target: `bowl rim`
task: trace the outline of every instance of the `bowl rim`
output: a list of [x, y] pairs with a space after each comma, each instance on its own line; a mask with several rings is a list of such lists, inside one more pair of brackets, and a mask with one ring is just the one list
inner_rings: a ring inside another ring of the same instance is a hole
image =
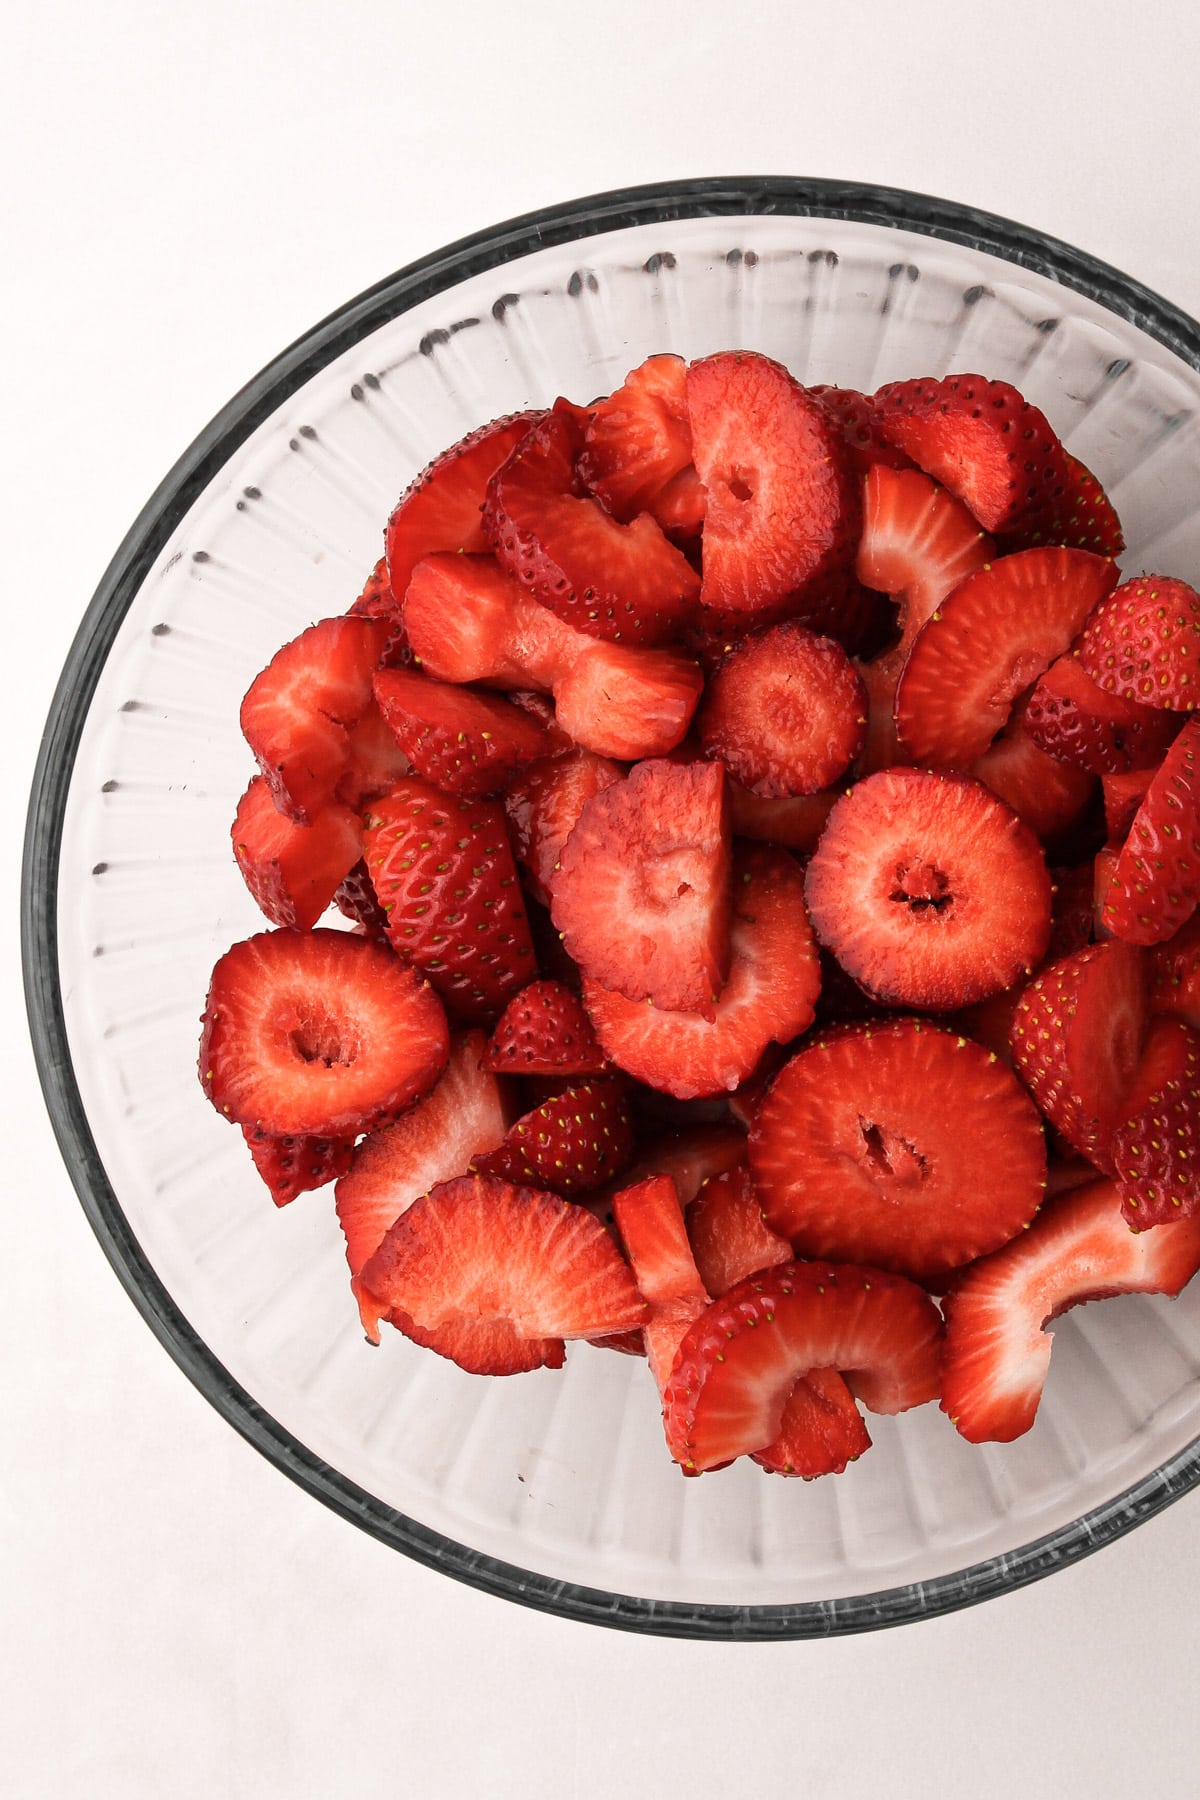
[[203, 429], [154, 491], [118, 548], [80, 624], [51, 703], [31, 791], [22, 868], [21, 933], [26, 1004], [38, 1073], [58, 1145], [88, 1221], [126, 1291], [156, 1336], [195, 1386], [239, 1434], [309, 1493], [346, 1519], [423, 1564], [496, 1596], [574, 1620], [660, 1635], [738, 1641], [808, 1638], [877, 1629], [943, 1614], [1028, 1584], [1103, 1547], [1200, 1483], [1200, 1438], [1150, 1474], [1072, 1523], [1019, 1548], [934, 1579], [837, 1599], [740, 1606], [655, 1600], [553, 1579], [477, 1552], [385, 1505], [306, 1448], [236, 1382], [174, 1304], [131, 1229], [100, 1159], [73, 1072], [62, 1000], [57, 941], [57, 895], [64, 811], [81, 733], [102, 668], [129, 607], [166, 540], [212, 478], [257, 426], [310, 377], [373, 330], [461, 281], [535, 251], [634, 226], [694, 218], [777, 214], [873, 224], [957, 243], [1036, 271], [1131, 323], [1200, 372], [1200, 324], [1161, 296], [1088, 254], [1031, 228], [953, 201], [874, 184], [791, 176], [692, 178], [608, 191], [527, 213], [456, 241], [379, 281], [312, 327], [252, 378]]

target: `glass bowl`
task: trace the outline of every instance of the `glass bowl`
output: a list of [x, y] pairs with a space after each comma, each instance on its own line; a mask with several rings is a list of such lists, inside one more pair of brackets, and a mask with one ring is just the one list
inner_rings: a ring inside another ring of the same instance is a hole
[[1195, 1484], [1200, 1464], [1200, 1282], [1173, 1303], [1133, 1297], [1077, 1311], [1058, 1324], [1053, 1369], [1035, 1430], [1011, 1446], [968, 1447], [935, 1407], [871, 1424], [876, 1447], [842, 1477], [808, 1484], [769, 1478], [745, 1462], [699, 1480], [683, 1480], [663, 1451], [657, 1394], [641, 1362], [578, 1345], [563, 1371], [481, 1381], [392, 1334], [380, 1351], [364, 1346], [328, 1192], [274, 1211], [235, 1133], [208, 1107], [196, 1078], [197, 1022], [214, 959], [263, 924], [234, 867], [227, 831], [252, 763], [237, 727], [240, 696], [276, 648], [314, 619], [346, 609], [381, 550], [382, 522], [406, 482], [448, 443], [495, 414], [608, 392], [648, 352], [753, 348], [784, 361], [800, 379], [872, 389], [885, 379], [959, 369], [1010, 379], [1037, 403], [1116, 499], [1130, 541], [1125, 567], [1200, 575], [1200, 327], [1157, 297], [1080, 252], [998, 219], [919, 195], [833, 182], [758, 178], [696, 181], [595, 197], [498, 226], [413, 265], [351, 302], [282, 354], [217, 416], [162, 483], [119, 550], [82, 625], [56, 695], [32, 797], [25, 878], [25, 957], [32, 1028], [49, 1107], [83, 1207], [124, 1285], [163, 1344], [236, 1429], [323, 1502], [402, 1551], [491, 1592], [581, 1620], [665, 1633], [735, 1639], [804, 1636], [890, 1625], [974, 1602], [1037, 1577], [1099, 1547]]

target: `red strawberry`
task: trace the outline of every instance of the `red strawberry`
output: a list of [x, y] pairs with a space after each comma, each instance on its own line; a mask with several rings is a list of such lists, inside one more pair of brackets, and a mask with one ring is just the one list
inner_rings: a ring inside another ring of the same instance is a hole
[[1025, 728], [1023, 710], [1019, 704], [1007, 726], [971, 768], [971, 774], [1013, 810], [1043, 842], [1057, 839], [1080, 819], [1095, 793], [1095, 779], [1081, 770], [1047, 755], [1035, 744]]
[[434, 554], [421, 560], [412, 573], [404, 605], [404, 619], [415, 656], [430, 676], [453, 683], [482, 682], [501, 688], [551, 691], [554, 682], [589, 641], [527, 595], [522, 586], [489, 555], [465, 556]]
[[599, 1040], [609, 1058], [647, 1086], [685, 1100], [734, 1090], [754, 1069], [768, 1043], [789, 1041], [810, 1025], [819, 984], [818, 962], [804, 903], [802, 871], [788, 855], [762, 846], [743, 850], [734, 865], [730, 972], [711, 1021], [693, 1013], [671, 1012], [631, 1000], [585, 978], [583, 998]]
[[255, 776], [239, 803], [231, 834], [236, 859], [249, 891], [264, 914], [275, 924], [305, 930], [311, 928], [328, 907], [341, 883], [361, 857], [362, 827], [354, 812], [331, 804], [315, 815], [311, 825], [297, 824], [277, 811], [264, 778]]
[[816, 1369], [794, 1384], [783, 1410], [779, 1437], [770, 1445], [753, 1454], [753, 1460], [769, 1472], [809, 1479], [825, 1474], [840, 1474], [871, 1445], [871, 1440], [850, 1389], [843, 1377], [834, 1369]]
[[[884, 597], [866, 587], [858, 580], [851, 562], [845, 561], [807, 583], [788, 608], [789, 618], [818, 635], [832, 638], [853, 655], [871, 655], [894, 636], [893, 610]], [[716, 635], [726, 638], [737, 638], [742, 628], [735, 623], [734, 630]]]
[[695, 466], [707, 491], [701, 602], [724, 622], [766, 624], [801, 608], [794, 600], [810, 582], [849, 562], [858, 521], [857, 497], [843, 465], [842, 435], [831, 426], [826, 412], [780, 365], [761, 355], [738, 352], [707, 357], [688, 367], [687, 390]]
[[552, 883], [552, 916], [569, 953], [591, 979], [631, 999], [674, 1011], [711, 1013], [729, 970], [730, 890], [730, 832], [721, 766], [653, 761], [639, 764], [625, 781], [606, 788], [586, 802], [564, 847]]
[[684, 740], [703, 689], [703, 678], [698, 663], [676, 651], [594, 642], [591, 649], [576, 658], [553, 686], [558, 723], [577, 744], [602, 756], [628, 761], [664, 756]]
[[1125, 1095], [1141, 1057], [1148, 1024], [1147, 967], [1140, 951], [1115, 939], [1080, 950], [1043, 971], [1026, 989], [1015, 1014], [1011, 1038], [1014, 1066], [1048, 1119], [1073, 1147], [1103, 1169], [1111, 1173], [1110, 1140]]
[[432, 680], [412, 670], [380, 670], [375, 677], [375, 696], [389, 729], [415, 771], [443, 791], [470, 799], [501, 791], [521, 768], [549, 753], [548, 733], [530, 715], [499, 697]]
[[483, 519], [484, 532], [502, 566], [519, 579], [534, 597], [577, 630], [591, 637], [651, 646], [675, 635], [697, 603], [701, 583], [687, 560], [646, 513], [622, 525], [594, 499], [578, 494], [573, 460], [581, 445], [580, 433], [557, 411], [536, 424], [490, 481]]
[[1066, 454], [1044, 415], [1008, 383], [966, 374], [887, 383], [874, 396], [881, 434], [966, 504], [987, 532], [1017, 532], [1044, 513], [1047, 504], [1063, 494], [1068, 484]]
[[1152, 768], [1114, 774], [1107, 774], [1102, 777], [1105, 823], [1109, 844], [1118, 849], [1126, 840], [1133, 822], [1157, 771]]
[[806, 874], [806, 896], [815, 931], [855, 980], [881, 1000], [924, 1008], [950, 1009], [999, 993], [1037, 965], [1045, 951], [1051, 924], [1051, 886], [1041, 849], [1026, 826], [980, 784], [963, 776], [894, 768], [860, 781], [835, 807]]
[[320, 621], [283, 647], [255, 679], [241, 704], [241, 728], [257, 759], [279, 809], [305, 824], [332, 799], [337, 783], [347, 768], [350, 730], [372, 704], [372, 678], [388, 634], [384, 621], [340, 616]]
[[1150, 1004], [1153, 1013], [1179, 1017], [1194, 1030], [1200, 1031], [1200, 914], [1194, 914], [1171, 939], [1150, 952], [1151, 983]]
[[858, 778], [911, 762], [907, 752], [898, 742], [894, 714], [896, 691], [907, 655], [897, 646], [869, 661], [857, 665], [867, 699], [867, 727], [863, 749], [854, 772]]
[[395, 1221], [420, 1196], [442, 1182], [466, 1173], [474, 1156], [487, 1153], [501, 1142], [508, 1125], [505, 1085], [481, 1066], [486, 1041], [482, 1031], [472, 1030], [453, 1041], [445, 1071], [427, 1096], [393, 1123], [363, 1138], [336, 1186], [336, 1209], [346, 1243], [346, 1256], [365, 1331], [372, 1342], [379, 1342], [378, 1322], [385, 1310], [361, 1284], [361, 1271]]
[[1111, 933], [1132, 943], [1153, 944], [1167, 941], [1192, 914], [1200, 898], [1200, 786], [1195, 765], [1200, 742], [1200, 718], [1190, 720], [1171, 747], [1150, 784], [1117, 858], [1101, 917]]
[[1050, 872], [1053, 886], [1053, 907], [1051, 936], [1046, 953], [1047, 963], [1055, 963], [1087, 946], [1093, 940], [1094, 868], [1090, 861], [1073, 866], [1052, 868]]
[[732, 775], [755, 794], [769, 798], [815, 794], [840, 778], [859, 754], [866, 733], [866, 692], [844, 650], [830, 638], [820, 637], [790, 621], [745, 640], [728, 655], [709, 678], [705, 698], [696, 718], [696, 731], [708, 757], [721, 759]]
[[[674, 1183], [681, 1205], [686, 1209], [692, 1204], [705, 1182], [714, 1176], [745, 1161], [745, 1133], [725, 1123], [694, 1124], [683, 1130], [665, 1133], [645, 1143], [638, 1159], [621, 1178], [623, 1186], [659, 1173], [669, 1175]], [[596, 1194], [589, 1203], [604, 1208], [605, 1196]]]
[[350, 615], [386, 621], [388, 628], [388, 635], [381, 650], [380, 661], [384, 666], [408, 666], [412, 661], [412, 653], [402, 615], [400, 600], [393, 594], [385, 556], [379, 559], [358, 597], [349, 609]]
[[887, 467], [877, 463], [868, 472], [864, 486], [863, 523], [856, 565], [859, 579], [869, 587], [899, 600], [901, 637], [898, 650], [901, 666], [916, 636], [944, 599], [969, 575], [987, 564], [995, 548], [966, 507], [943, 487], [915, 469]]
[[409, 765], [373, 698], [366, 711], [348, 733], [347, 761], [334, 791], [338, 803], [360, 812], [364, 806], [388, 792], [393, 784], [409, 772]]
[[626, 1168], [632, 1156], [633, 1134], [625, 1083], [611, 1079], [580, 1080], [517, 1119], [496, 1148], [474, 1160], [473, 1171], [575, 1198], [603, 1185]]
[[504, 1318], [482, 1318], [460, 1313], [447, 1318], [434, 1327], [421, 1327], [399, 1307], [393, 1307], [383, 1316], [411, 1341], [453, 1362], [468, 1373], [489, 1376], [507, 1376], [545, 1367], [555, 1369], [563, 1367], [565, 1347], [562, 1338], [525, 1336]]
[[511, 704], [540, 726], [545, 733], [547, 745], [546, 755], [553, 757], [562, 756], [575, 749], [573, 741], [565, 731], [558, 725], [552, 701], [543, 694], [530, 690], [510, 690], [507, 695]]
[[747, 1168], [739, 1165], [706, 1181], [687, 1213], [687, 1231], [700, 1279], [708, 1293], [717, 1298], [740, 1281], [761, 1270], [792, 1259], [791, 1244], [767, 1225]]
[[[682, 358], [672, 355], [653, 355], [632, 371], [623, 384], [592, 410], [577, 466], [581, 478], [617, 520], [628, 523], [640, 512], [657, 513], [656, 500], [663, 490], [692, 468], [691, 432], [687, 413], [686, 366]], [[699, 495], [700, 509], [690, 522], [693, 533], [699, 531], [703, 521], [703, 492], [697, 481], [692, 491]], [[658, 520], [667, 528], [679, 528], [679, 515], [673, 507], [666, 520]]]
[[215, 1107], [238, 1125], [259, 1126], [269, 1134], [337, 1138], [355, 1136], [394, 1117], [431, 1088], [446, 1063], [449, 1041], [443, 1007], [427, 986], [383, 945], [342, 931], [319, 929], [309, 933], [263, 932], [230, 948], [214, 968], [205, 1011], [199, 1065], [201, 1082]]
[[1053, 1339], [1044, 1326], [1077, 1303], [1128, 1292], [1177, 1294], [1200, 1266], [1200, 1221], [1190, 1220], [1135, 1235], [1123, 1221], [1114, 1183], [1099, 1181], [1059, 1196], [1045, 1207], [1029, 1230], [965, 1272], [947, 1298], [942, 1407], [963, 1437], [972, 1442], [1009, 1442], [1028, 1431], [1034, 1422], [1049, 1365]]
[[698, 1473], [764, 1448], [779, 1438], [786, 1402], [796, 1381], [818, 1368], [844, 1371], [853, 1394], [872, 1411], [895, 1414], [938, 1396], [942, 1325], [935, 1303], [911, 1281], [875, 1270], [820, 1262], [792, 1263], [765, 1271], [737, 1285], [700, 1315], [684, 1337], [664, 1399], [665, 1424], [672, 1451], [688, 1472]]
[[1116, 511], [1096, 477], [1076, 458], [1064, 449], [1065, 474], [1061, 491], [1049, 497], [1040, 511], [1030, 518], [1021, 532], [1006, 539], [1002, 547], [1006, 551], [1048, 544], [1085, 549], [1104, 556], [1117, 558], [1126, 546]]
[[1096, 941], [1106, 941], [1114, 936], [1104, 918], [1104, 909], [1111, 891], [1120, 885], [1115, 880], [1115, 872], [1120, 852], [1119, 848], [1106, 845], [1096, 855], [1094, 863], [1093, 935]]
[[1139, 1067], [1124, 1096], [1111, 1143], [1112, 1164], [1119, 1183], [1122, 1212], [1127, 1223], [1136, 1232], [1161, 1227], [1176, 1219], [1200, 1215], [1200, 1036], [1178, 1018], [1154, 1018]]
[[305, 1135], [274, 1135], [257, 1126], [243, 1125], [243, 1134], [255, 1165], [277, 1206], [288, 1205], [299, 1193], [320, 1188], [344, 1174], [350, 1163], [354, 1148], [354, 1137], [339, 1139]]
[[614, 1219], [640, 1291], [649, 1308], [642, 1330], [651, 1372], [661, 1392], [665, 1387], [680, 1342], [689, 1325], [708, 1306], [708, 1297], [693, 1260], [678, 1195], [669, 1176], [658, 1175], [623, 1188], [612, 1200]]
[[856, 475], [868, 475], [873, 468], [881, 464], [892, 470], [910, 469], [913, 465], [905, 454], [887, 442], [880, 431], [874, 401], [857, 390], [834, 386], [818, 385], [807, 388], [808, 393], [817, 400], [831, 423], [840, 433], [849, 465]]
[[1166, 709], [1143, 707], [1118, 695], [1106, 694], [1090, 677], [1074, 654], [1061, 657], [1039, 678], [1024, 712], [1024, 728], [1045, 753], [1095, 775], [1156, 767], [1183, 721]]
[[537, 974], [523, 900], [500, 803], [458, 800], [417, 779], [408, 777], [372, 807], [365, 820], [365, 857], [375, 891], [386, 913], [390, 943], [427, 976], [458, 1018], [471, 1023], [486, 1022], [501, 1012], [509, 998]]
[[494, 1071], [523, 1075], [581, 1076], [603, 1072], [607, 1064], [579, 998], [556, 981], [535, 981], [519, 993], [507, 1006], [486, 1049], [485, 1066]]
[[1078, 654], [1083, 668], [1107, 692], [1116, 694], [1145, 706], [1191, 712], [1200, 702], [1200, 594], [1183, 581], [1156, 575], [1142, 575], [1121, 585], [1098, 605], [1082, 634]]
[[366, 934], [378, 938], [387, 936], [387, 917], [379, 903], [370, 879], [365, 861], [359, 860], [340, 884], [334, 896], [334, 902], [342, 913], [361, 927]]
[[920, 1278], [936, 1275], [996, 1248], [1029, 1222], [1041, 1201], [1047, 1164], [1040, 1118], [1012, 1072], [981, 1046], [920, 1019], [835, 1029], [795, 1056], [776, 1078], [760, 1107], [749, 1137], [750, 1168], [767, 1223], [803, 1254], [871, 1264]]
[[526, 411], [485, 424], [438, 456], [402, 495], [388, 522], [386, 543], [390, 584], [397, 603], [403, 602], [415, 565], [423, 558], [435, 552], [481, 552], [487, 548], [480, 521], [489, 480], [541, 414]]
[[896, 692], [895, 713], [898, 736], [914, 761], [967, 766], [981, 756], [1007, 721], [1014, 701], [1056, 659], [1066, 652], [1090, 612], [1114, 586], [1118, 575], [1114, 563], [1081, 550], [1033, 549], [995, 560], [966, 578], [941, 605], [914, 642]]
[[531, 878], [534, 893], [549, 905], [550, 890], [563, 848], [587, 800], [622, 779], [622, 771], [616, 763], [585, 750], [575, 750], [563, 756], [544, 760], [530, 766], [512, 783], [504, 800], [514, 852]]
[[729, 778], [727, 787], [733, 837], [768, 843], [804, 854], [809, 854], [815, 849], [833, 806], [841, 794], [837, 787], [810, 795], [768, 798], [755, 794], [735, 780]]

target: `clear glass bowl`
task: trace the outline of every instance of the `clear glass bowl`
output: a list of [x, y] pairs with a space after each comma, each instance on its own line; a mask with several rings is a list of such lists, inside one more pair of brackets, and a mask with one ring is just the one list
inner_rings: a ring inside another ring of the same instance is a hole
[[1102, 1545], [1194, 1484], [1200, 1463], [1200, 1283], [1173, 1304], [1134, 1297], [1079, 1310], [1060, 1323], [1047, 1395], [1033, 1432], [1012, 1446], [968, 1447], [935, 1408], [871, 1424], [876, 1447], [843, 1477], [807, 1484], [765, 1477], [749, 1463], [688, 1482], [663, 1453], [656, 1393], [641, 1363], [579, 1345], [563, 1371], [480, 1381], [392, 1334], [378, 1352], [364, 1346], [328, 1193], [273, 1210], [235, 1133], [210, 1110], [196, 1079], [197, 1020], [215, 957], [262, 924], [229, 853], [228, 826], [252, 764], [236, 725], [241, 694], [281, 641], [350, 603], [381, 549], [381, 525], [401, 488], [444, 445], [497, 413], [607, 392], [648, 352], [753, 348], [783, 360], [801, 380], [873, 388], [885, 379], [960, 369], [1014, 380], [1116, 497], [1130, 541], [1125, 567], [1200, 575], [1200, 327], [1158, 298], [1079, 252], [1003, 221], [919, 196], [824, 181], [706, 180], [597, 197], [497, 227], [400, 272], [319, 325], [233, 399], [166, 478], [120, 549], [83, 623], [56, 696], [32, 798], [25, 881], [26, 972], [33, 1032], [50, 1111], [85, 1210], [126, 1288], [165, 1346], [235, 1428], [314, 1495], [400, 1550], [490, 1591], [575, 1618], [652, 1631], [736, 1639], [821, 1634], [893, 1624], [970, 1603], [1039, 1576]]

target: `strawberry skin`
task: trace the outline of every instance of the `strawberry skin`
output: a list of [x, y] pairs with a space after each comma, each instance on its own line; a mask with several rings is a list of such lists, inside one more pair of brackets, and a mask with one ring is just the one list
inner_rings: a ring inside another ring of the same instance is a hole
[[256, 1126], [243, 1126], [243, 1134], [256, 1168], [270, 1192], [277, 1207], [289, 1204], [299, 1193], [319, 1189], [344, 1174], [348, 1168], [354, 1151], [354, 1138], [336, 1139], [304, 1135], [273, 1135]]
[[1181, 580], [1154, 575], [1142, 575], [1116, 588], [1094, 612], [1081, 636], [1078, 655], [1083, 667], [1102, 689], [1146, 706], [1190, 712], [1200, 703], [1200, 594]]
[[580, 1081], [548, 1099], [516, 1121], [496, 1148], [473, 1160], [472, 1169], [520, 1185], [534, 1186], [572, 1198], [598, 1188], [620, 1173], [631, 1160], [634, 1139], [625, 1082], [604, 1078]]
[[264, 778], [255, 776], [239, 803], [231, 833], [235, 857], [248, 889], [265, 916], [274, 924], [309, 930], [330, 905], [335, 893], [361, 857], [362, 825], [354, 813], [333, 803], [321, 810], [308, 825], [297, 824], [277, 811]]
[[907, 456], [888, 442], [881, 433], [876, 408], [873, 400], [857, 390], [818, 384], [806, 390], [817, 402], [840, 435], [850, 467], [857, 476], [867, 476], [879, 464], [893, 470], [911, 469], [913, 465]]
[[769, 798], [813, 795], [842, 776], [861, 751], [867, 727], [866, 691], [844, 650], [830, 638], [819, 636], [792, 621], [746, 639], [726, 656], [709, 678], [704, 701], [696, 717], [696, 732], [709, 758], [719, 758], [734, 777], [754, 794]]
[[498, 1022], [485, 1052], [484, 1066], [497, 1072], [521, 1075], [581, 1076], [602, 1073], [607, 1065], [581, 1001], [558, 981], [533, 981], [510, 1002]]
[[1171, 940], [1151, 950], [1151, 1009], [1153, 1013], [1178, 1017], [1195, 1030], [1200, 1030], [1200, 915], [1193, 914]]
[[1024, 711], [1024, 727], [1035, 743], [1047, 754], [1092, 774], [1120, 773], [1156, 767], [1183, 721], [1166, 709], [1146, 707], [1099, 688], [1074, 654], [1059, 658], [1039, 679]]
[[1049, 495], [1039, 510], [1027, 520], [1021, 532], [1006, 538], [1002, 548], [1007, 551], [1047, 544], [1085, 549], [1107, 557], [1119, 557], [1125, 547], [1122, 529], [1115, 509], [1098, 480], [1084, 464], [1063, 449], [1065, 473], [1061, 490]]
[[717, 1298], [738, 1282], [759, 1271], [792, 1259], [791, 1244], [767, 1225], [747, 1168], [741, 1164], [708, 1179], [687, 1211], [687, 1230], [697, 1270], [707, 1292]]
[[1200, 1101], [1196, 1098], [1200, 1079], [1200, 1036], [1180, 1019], [1156, 1018], [1152, 1022], [1142, 1060], [1123, 1100], [1120, 1119], [1111, 1140], [1112, 1164], [1118, 1178], [1123, 1216], [1133, 1231], [1145, 1231], [1200, 1212]]
[[972, 776], [1008, 805], [1043, 843], [1056, 839], [1082, 816], [1095, 793], [1095, 778], [1074, 766], [1051, 757], [1037, 746], [1025, 727], [1023, 707], [1019, 704], [1002, 732], [970, 769]]
[[1200, 782], [1195, 762], [1200, 749], [1200, 718], [1192, 718], [1177, 737], [1149, 785], [1117, 857], [1101, 915], [1106, 929], [1128, 942], [1145, 945], [1165, 942], [1191, 916], [1200, 900]]
[[587, 801], [622, 779], [623, 772], [618, 763], [578, 748], [562, 756], [540, 761], [527, 768], [510, 786], [504, 801], [514, 852], [527, 873], [535, 896], [548, 905], [555, 872], [563, 849]]
[[546, 755], [550, 747], [547, 730], [523, 710], [495, 696], [436, 681], [412, 670], [390, 669], [378, 671], [374, 679], [375, 698], [392, 735], [415, 772], [444, 792], [470, 799], [501, 792], [520, 769]]

